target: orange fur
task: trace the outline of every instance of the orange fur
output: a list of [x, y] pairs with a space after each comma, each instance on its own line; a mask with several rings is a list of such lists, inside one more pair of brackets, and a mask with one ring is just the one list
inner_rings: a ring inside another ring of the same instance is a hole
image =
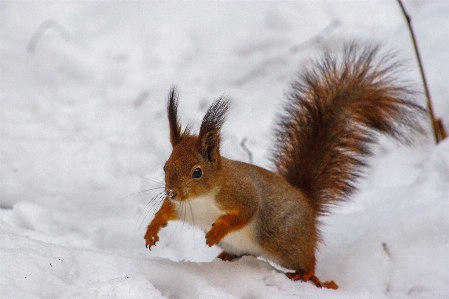
[[206, 233], [206, 244], [210, 246], [218, 244], [228, 233], [238, 230], [244, 227], [248, 223], [249, 219], [242, 217], [243, 213], [238, 209], [234, 209], [219, 217], [213, 225], [211, 229]]
[[165, 199], [160, 209], [159, 209], [150, 225], [148, 225], [146, 233], [144, 237], [146, 241], [146, 246], [151, 250], [151, 246], [155, 245], [158, 240], [159, 240], [158, 233], [161, 228], [166, 225], [168, 221], [176, 219], [176, 212], [173, 207], [171, 203], [166, 199]]

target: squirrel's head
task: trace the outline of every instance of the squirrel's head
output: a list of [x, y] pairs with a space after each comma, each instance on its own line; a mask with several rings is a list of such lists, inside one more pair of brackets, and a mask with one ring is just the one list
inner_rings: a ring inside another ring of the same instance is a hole
[[168, 198], [179, 201], [184, 200], [205, 194], [212, 191], [219, 186], [220, 178], [221, 161], [220, 150], [220, 130], [225, 120], [227, 111], [229, 107], [229, 102], [226, 98], [221, 97], [214, 101], [203, 118], [199, 133], [197, 136], [190, 133], [188, 128], [182, 130], [177, 114], [178, 102], [178, 96], [175, 88], [171, 88], [167, 105], [167, 110], [170, 132], [170, 139], [173, 149], [171, 154], [164, 167], [165, 175], [165, 191]]

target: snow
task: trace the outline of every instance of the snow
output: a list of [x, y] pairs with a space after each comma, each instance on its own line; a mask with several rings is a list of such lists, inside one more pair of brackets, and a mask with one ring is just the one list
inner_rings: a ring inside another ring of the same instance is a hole
[[[159, 244], [150, 252], [144, 247], [143, 235], [160, 203], [159, 193], [163, 184], [162, 167], [170, 152], [165, 107], [166, 96], [171, 85], [176, 84], [181, 92], [180, 111], [184, 125], [192, 120], [195, 129], [211, 100], [225, 93], [233, 101], [230, 117], [224, 128], [224, 156], [245, 161], [248, 157], [239, 144], [246, 136], [256, 164], [267, 167], [273, 120], [288, 86], [303, 60], [313, 55], [320, 46], [313, 37], [320, 36], [325, 43], [353, 39], [376, 40], [401, 51], [409, 62], [408, 76], [419, 81], [408, 31], [396, 1], [270, 2], [18, 2], [1, 1], [0, 6], [1, 189], [0, 298], [444, 298], [449, 292], [449, 139], [435, 146], [431, 134], [409, 149], [382, 139], [367, 175], [359, 184], [360, 190], [351, 201], [336, 207], [333, 214], [323, 219], [323, 243], [318, 253], [317, 276], [324, 280], [333, 279], [341, 286], [337, 291], [317, 288], [310, 284], [290, 281], [278, 270], [265, 261], [250, 257], [229, 263], [215, 259], [220, 249], [206, 247], [202, 232], [180, 222], [173, 222], [161, 231]], [[406, 1], [417, 36], [437, 115], [449, 126], [449, 68], [449, 1]]]

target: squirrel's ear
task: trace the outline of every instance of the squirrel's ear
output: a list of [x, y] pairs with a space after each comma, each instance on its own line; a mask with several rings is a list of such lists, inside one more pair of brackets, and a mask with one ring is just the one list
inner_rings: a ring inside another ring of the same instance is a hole
[[223, 97], [218, 98], [220, 99], [215, 100], [206, 113], [204, 117], [200, 129], [199, 136], [199, 147], [201, 155], [209, 160], [213, 162], [217, 161], [219, 157], [220, 135], [220, 131], [223, 124], [226, 118], [226, 114], [229, 108], [229, 100]]
[[176, 88], [177, 87], [172, 86], [169, 95], [167, 105], [167, 112], [169, 124], [170, 132], [170, 140], [173, 147], [180, 141], [181, 137], [181, 127], [180, 123], [178, 119], [177, 111], [178, 105], [178, 94]]
[[220, 144], [220, 137], [217, 131], [212, 131], [207, 133], [200, 139], [201, 144], [200, 145], [200, 154], [206, 159], [213, 163], [217, 162], [220, 156], [219, 150]]

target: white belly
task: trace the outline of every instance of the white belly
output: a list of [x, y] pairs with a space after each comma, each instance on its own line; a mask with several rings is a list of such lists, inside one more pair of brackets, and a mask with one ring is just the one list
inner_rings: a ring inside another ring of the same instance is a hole
[[250, 223], [242, 229], [232, 232], [225, 236], [219, 244], [219, 248], [220, 247], [229, 253], [237, 255], [250, 255], [259, 256], [264, 255], [262, 249], [255, 241], [252, 227], [254, 223]]
[[[176, 208], [178, 219], [198, 227], [202, 229], [206, 233], [212, 228], [212, 224], [221, 216], [227, 213], [217, 205], [215, 199], [215, 193], [205, 195], [182, 201], [172, 201]], [[262, 249], [255, 241], [253, 231], [253, 223], [251, 222], [240, 230], [231, 232], [224, 237], [218, 245], [219, 247], [232, 254], [238, 255], [249, 254], [257, 256], [262, 255]]]

